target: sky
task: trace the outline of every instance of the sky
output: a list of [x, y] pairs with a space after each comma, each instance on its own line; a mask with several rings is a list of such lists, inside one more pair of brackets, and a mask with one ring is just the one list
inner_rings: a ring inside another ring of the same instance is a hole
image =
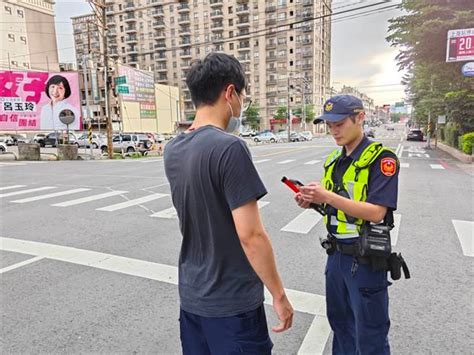
[[[399, 9], [392, 9], [372, 14], [354, 18], [337, 20], [335, 15], [332, 27], [331, 70], [331, 85], [337, 90], [344, 85], [357, 87], [360, 91], [374, 99], [376, 105], [393, 104], [403, 100], [405, 96], [403, 87], [400, 83], [404, 74], [398, 70], [395, 58], [397, 50], [391, 47], [385, 39], [387, 35], [388, 19], [402, 15]], [[67, 1], [57, 0], [55, 5], [57, 38], [60, 62], [75, 62], [74, 44], [70, 17], [91, 13], [90, 5], [84, 0]], [[333, 0], [333, 13], [349, 9], [353, 6], [363, 6], [378, 2], [380, 0]], [[396, 3], [400, 1], [392, 1]]]

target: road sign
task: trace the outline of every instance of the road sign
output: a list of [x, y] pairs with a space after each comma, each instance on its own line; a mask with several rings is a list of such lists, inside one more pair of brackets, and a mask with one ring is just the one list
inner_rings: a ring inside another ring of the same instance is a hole
[[465, 63], [462, 68], [462, 72], [463, 76], [467, 77], [471, 77], [474, 76], [474, 62], [467, 62], [469, 63]]
[[126, 76], [118, 76], [120, 77], [115, 77], [114, 80], [115, 84], [118, 85], [126, 84], [127, 80], [126, 81]]
[[446, 116], [444, 115], [439, 115], [438, 118], [438, 122], [436, 123], [441, 124], [446, 124]]
[[121, 94], [129, 94], [129, 87], [127, 86], [118, 86], [117, 88], [117, 92]]
[[468, 29], [464, 29], [452, 30], [448, 31], [447, 46], [446, 62], [454, 62], [474, 60], [474, 28], [470, 28]]

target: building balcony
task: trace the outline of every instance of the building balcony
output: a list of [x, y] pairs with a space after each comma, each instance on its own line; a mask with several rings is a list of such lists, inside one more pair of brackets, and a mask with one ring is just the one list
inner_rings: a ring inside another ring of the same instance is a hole
[[154, 39], [157, 40], [161, 40], [166, 38], [165, 32], [163, 31], [158, 31], [160, 32], [155, 32], [154, 35]]
[[177, 8], [178, 13], [184, 12], [188, 12], [190, 10], [189, 5], [188, 3], [180, 3]]
[[269, 42], [271, 43], [266, 43], [266, 48], [269, 49], [275, 49], [277, 45], [277, 43], [275, 42]]
[[223, 1], [221, 0], [210, 0], [209, 5], [210, 3], [211, 8], [222, 7], [223, 5]]
[[138, 42], [138, 38], [135, 36], [126, 36], [125, 39], [125, 43], [134, 43]]
[[237, 33], [237, 37], [240, 37], [238, 38], [243, 39], [250, 36], [250, 34], [248, 30], [242, 30]]
[[277, 60], [277, 56], [273, 55], [269, 56], [267, 56], [266, 59], [268, 61], [275, 61]]
[[311, 57], [313, 56], [313, 52], [309, 51], [304, 52], [302, 53], [303, 57]]
[[165, 53], [164, 52], [160, 52], [156, 54], [155, 54], [154, 58], [156, 62], [157, 61], [162, 62], [162, 61], [166, 61], [167, 59], [167, 57]]
[[164, 29], [165, 27], [165, 25], [163, 21], [157, 21], [153, 22], [153, 28], [156, 29]]
[[181, 27], [180, 27], [179, 31], [179, 35], [182, 36], [187, 36], [191, 35], [191, 28], [188, 26], [183, 26]]
[[304, 45], [307, 45], [312, 43], [312, 39], [304, 39], [300, 42]]
[[248, 63], [252, 60], [251, 59], [250, 55], [241, 55], [243, 56], [239, 56], [238, 59], [241, 63]]
[[133, 13], [131, 14], [130, 14], [124, 17], [124, 22], [135, 22], [136, 20], [136, 19]]
[[249, 27], [250, 25], [250, 23], [247, 18], [246, 20], [241, 20], [237, 21], [236, 26], [239, 28], [245, 27]]
[[160, 43], [156, 43], [154, 46], [154, 48], [159, 50], [160, 49], [165, 49], [166, 47], [166, 43], [164, 42], [158, 42]]
[[164, 13], [163, 9], [154, 9], [151, 14], [151, 16], [156, 17], [164, 17]]
[[267, 25], [275, 25], [276, 23], [276, 19], [266, 19], [265, 24], [265, 25], [269, 26]]
[[247, 5], [241, 5], [237, 6], [236, 10], [236, 14], [244, 14], [249, 12], [249, 6]]
[[191, 46], [191, 41], [189, 40], [182, 40], [184, 41], [180, 41], [179, 44], [180, 47], [184, 47]]
[[126, 49], [128, 55], [137, 54], [138, 54], [138, 49], [135, 47], [130, 47]]
[[277, 96], [277, 92], [275, 91], [270, 91], [272, 92], [267, 92], [266, 95], [267, 98], [275, 97]]
[[271, 6], [267, 6], [265, 9], [265, 12], [269, 13], [270, 12], [275, 12], [277, 8], [276, 6], [272, 5]]
[[223, 18], [223, 11], [218, 9], [218, 10], [211, 11], [210, 14], [211, 19], [214, 19]]
[[129, 11], [134, 9], [135, 7], [134, 3], [132, 2], [134, 1], [129, 1], [131, 2], [126, 2], [123, 7], [126, 10], [124, 11]]
[[180, 24], [185, 24], [190, 23], [190, 17], [188, 16], [180, 16], [177, 21]]
[[313, 5], [313, 2], [315, 1], [311, 0], [303, 0], [303, 1], [302, 5], [304, 6], [308, 6]]
[[156, 67], [155, 65], [155, 70], [158, 72], [167, 72], [167, 66], [165, 65], [157, 65]]
[[185, 51], [181, 51], [179, 55], [180, 55], [181, 58], [191, 58], [192, 56], [191, 51], [189, 50], [183, 50]]
[[223, 34], [221, 34], [217, 35], [211, 36], [211, 40], [215, 43], [222, 42], [224, 38], [222, 35]]
[[135, 26], [129, 26], [131, 27], [127, 27], [125, 30], [125, 33], [133, 33], [137, 32], [137, 30]]
[[302, 67], [302, 69], [312, 69], [313, 67], [313, 65], [311, 64], [303, 64]]
[[237, 49], [239, 51], [250, 51], [250, 45], [239, 45]]
[[211, 24], [211, 30], [214, 31], [222, 31], [224, 30], [224, 26], [223, 23], [219, 22], [220, 23], [215, 23]]

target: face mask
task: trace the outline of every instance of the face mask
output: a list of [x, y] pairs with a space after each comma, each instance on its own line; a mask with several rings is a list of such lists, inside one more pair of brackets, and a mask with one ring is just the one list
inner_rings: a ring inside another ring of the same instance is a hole
[[237, 130], [240, 126], [241, 122], [243, 118], [244, 110], [243, 104], [240, 99], [238, 95], [237, 96], [240, 106], [240, 115], [239, 117], [235, 117], [233, 112], [232, 107], [228, 101], [227, 103], [230, 108], [231, 112], [231, 116], [229, 120], [228, 124], [225, 130], [226, 132], [231, 133]]

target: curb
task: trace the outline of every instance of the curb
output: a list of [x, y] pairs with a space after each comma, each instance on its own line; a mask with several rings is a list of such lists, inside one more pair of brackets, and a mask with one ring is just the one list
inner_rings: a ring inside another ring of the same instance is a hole
[[443, 143], [438, 141], [437, 143], [437, 147], [441, 150], [447, 153], [456, 159], [462, 162], [467, 164], [471, 164], [473, 160], [473, 159], [472, 155], [469, 155], [462, 152], [454, 148]]

